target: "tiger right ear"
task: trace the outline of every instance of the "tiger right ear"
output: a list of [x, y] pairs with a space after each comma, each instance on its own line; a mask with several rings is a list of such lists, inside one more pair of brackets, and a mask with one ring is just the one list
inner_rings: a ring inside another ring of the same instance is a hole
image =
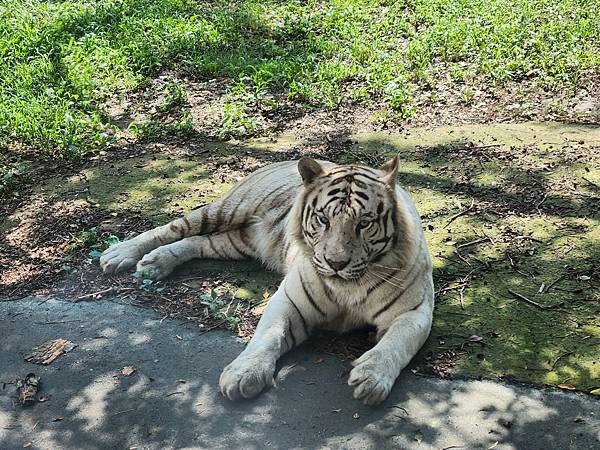
[[384, 172], [385, 174], [382, 180], [385, 183], [390, 186], [393, 186], [396, 182], [397, 175], [399, 163], [399, 155], [397, 154], [396, 156], [385, 163], [381, 166], [380, 170]]
[[305, 185], [306, 186], [310, 185], [314, 180], [317, 177], [323, 173], [323, 168], [318, 162], [311, 158], [307, 157], [304, 157], [299, 160], [298, 165], [298, 170], [300, 174]]

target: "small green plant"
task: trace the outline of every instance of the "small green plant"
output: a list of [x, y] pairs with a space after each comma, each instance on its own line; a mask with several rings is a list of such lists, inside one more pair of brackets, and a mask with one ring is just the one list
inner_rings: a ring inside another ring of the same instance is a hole
[[258, 129], [258, 121], [252, 115], [248, 105], [250, 97], [243, 99], [228, 99], [224, 104], [221, 119], [218, 125], [218, 134], [221, 139], [227, 139], [251, 134]]
[[29, 165], [23, 164], [18, 167], [9, 169], [4, 173], [0, 179], [2, 187], [3, 186], [9, 187], [12, 186], [16, 179], [20, 178], [27, 173]]
[[218, 298], [218, 295], [215, 289], [211, 289], [210, 293], [206, 294], [202, 294], [200, 297], [200, 303], [208, 307], [209, 313], [217, 318], [219, 316], [220, 312], [224, 305], [224, 302]]
[[[226, 304], [218, 295], [215, 289], [211, 289], [210, 293], [202, 294], [200, 297], [200, 303], [206, 306], [210, 316], [216, 319], [223, 319], [233, 331], [236, 329], [241, 321], [241, 318], [231, 313], [230, 312], [231, 303]], [[234, 309], [233, 313], [237, 310], [237, 305]]]
[[141, 282], [137, 288], [147, 293], [153, 292], [158, 293], [163, 292], [165, 288], [160, 281], [155, 280], [155, 269], [150, 269], [143, 271], [138, 271], [134, 272], [133, 276]]
[[184, 104], [186, 100], [186, 96], [185, 92], [184, 87], [175, 80], [171, 80], [167, 82], [167, 83], [163, 92], [164, 96], [164, 102], [160, 105], [160, 109], [164, 112], [171, 111], [176, 107]]
[[98, 242], [94, 243], [89, 247], [93, 250], [88, 253], [88, 254], [93, 260], [98, 261], [103, 251], [116, 244], [120, 242], [120, 239], [116, 236], [110, 234], [107, 238], [98, 243]]
[[61, 265], [60, 270], [60, 271], [65, 272], [68, 274], [71, 274], [79, 272], [77, 271], [79, 270], [70, 265], [66, 263], [65, 263]]
[[79, 250], [86, 248], [90, 248], [97, 244], [98, 237], [96, 228], [90, 228], [92, 229], [80, 231], [77, 235], [73, 237], [70, 241], [65, 247], [65, 253], [73, 253]]
[[468, 89], [463, 90], [462, 95], [462, 100], [465, 105], [470, 105], [472, 104], [474, 99], [474, 95], [473, 91], [467, 88]]

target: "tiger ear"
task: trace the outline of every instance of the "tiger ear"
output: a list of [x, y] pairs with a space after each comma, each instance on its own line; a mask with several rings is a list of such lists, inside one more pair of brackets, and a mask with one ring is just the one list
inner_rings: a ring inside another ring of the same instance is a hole
[[382, 179], [383, 182], [392, 187], [396, 182], [399, 164], [399, 155], [396, 155], [395, 157], [389, 160], [381, 166], [380, 170], [385, 173]]
[[314, 180], [317, 177], [323, 173], [323, 168], [318, 162], [311, 158], [307, 157], [304, 157], [299, 160], [298, 165], [298, 170], [300, 174], [305, 185], [306, 186], [310, 185]]

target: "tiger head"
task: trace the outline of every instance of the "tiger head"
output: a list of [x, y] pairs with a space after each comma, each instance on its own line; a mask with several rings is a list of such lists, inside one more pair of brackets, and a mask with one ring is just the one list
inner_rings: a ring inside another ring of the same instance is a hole
[[363, 166], [345, 165], [330, 168], [312, 159], [304, 157], [298, 162], [298, 169], [304, 183], [305, 188], [300, 196], [294, 233], [310, 256], [318, 273], [333, 280], [359, 280], [367, 271], [371, 263], [377, 262], [396, 245], [398, 232], [400, 226], [395, 187], [399, 161], [397, 157], [389, 161], [378, 170]]

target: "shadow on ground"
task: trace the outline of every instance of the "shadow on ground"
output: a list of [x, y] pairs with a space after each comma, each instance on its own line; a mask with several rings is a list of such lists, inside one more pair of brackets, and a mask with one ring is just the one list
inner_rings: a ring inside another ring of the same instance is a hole
[[[320, 351], [310, 342], [286, 356], [281, 363], [276, 387], [253, 401], [233, 403], [224, 400], [216, 389], [221, 368], [239, 353], [244, 345], [227, 332], [217, 331], [201, 335], [196, 325], [162, 318], [158, 314], [111, 299], [75, 304], [43, 297], [0, 303], [0, 381], [6, 383], [33, 371], [42, 377], [41, 395], [48, 400], [26, 408], [12, 404], [14, 385], [6, 384], [0, 392], [0, 445], [3, 449], [32, 448], [120, 449], [133, 447], [150, 449], [191, 448], [450, 448], [497, 448], [501, 449], [594, 448], [600, 438], [597, 403], [586, 396], [481, 382], [458, 382], [416, 377], [406, 370], [387, 401], [378, 408], [365, 407], [351, 399], [351, 389], [345, 384], [350, 362]], [[23, 361], [33, 346], [58, 337], [72, 340], [78, 347], [47, 366], [37, 366]], [[137, 370], [128, 378], [120, 373], [126, 365]]]
[[[166, 289], [160, 296], [140, 290], [129, 276], [105, 278], [87, 256], [89, 248], [78, 249], [74, 274], [61, 270], [65, 255], [62, 249], [82, 228], [91, 226], [90, 215], [97, 219], [100, 240], [112, 233], [122, 238], [152, 223], [156, 225], [219, 197], [248, 172], [272, 161], [297, 158], [300, 153], [342, 162], [379, 163], [398, 151], [402, 159], [400, 181], [414, 199], [421, 214], [434, 261], [437, 292], [437, 307], [433, 332], [418, 360], [440, 377], [453, 373], [474, 377], [513, 379], [541, 384], [562, 385], [587, 391], [600, 387], [600, 321], [599, 267], [600, 253], [600, 139], [598, 127], [558, 124], [507, 125], [454, 127], [432, 130], [411, 130], [402, 135], [315, 134], [303, 143], [284, 136], [276, 142], [257, 139], [239, 143], [216, 143], [203, 140], [165, 144], [139, 144], [133, 152], [107, 155], [75, 174], [49, 180], [28, 195], [28, 205], [17, 210], [2, 224], [7, 244], [1, 256], [6, 263], [5, 276], [20, 268], [11, 254], [37, 258], [39, 265], [16, 277], [3, 276], [2, 293], [25, 295], [37, 291], [27, 288], [39, 273], [36, 268], [53, 258], [47, 282], [78, 298], [116, 286], [125, 287], [125, 297], [140, 301], [140, 297], [169, 317], [191, 318], [211, 326], [215, 323], [197, 297], [215, 287], [230, 300], [243, 290], [246, 311], [267, 296], [278, 278], [253, 266], [210, 262], [184, 268], [163, 285]], [[69, 205], [80, 205], [81, 209], [65, 215]], [[253, 318], [242, 333], [251, 334]], [[54, 219], [57, 224], [43, 231]]]

